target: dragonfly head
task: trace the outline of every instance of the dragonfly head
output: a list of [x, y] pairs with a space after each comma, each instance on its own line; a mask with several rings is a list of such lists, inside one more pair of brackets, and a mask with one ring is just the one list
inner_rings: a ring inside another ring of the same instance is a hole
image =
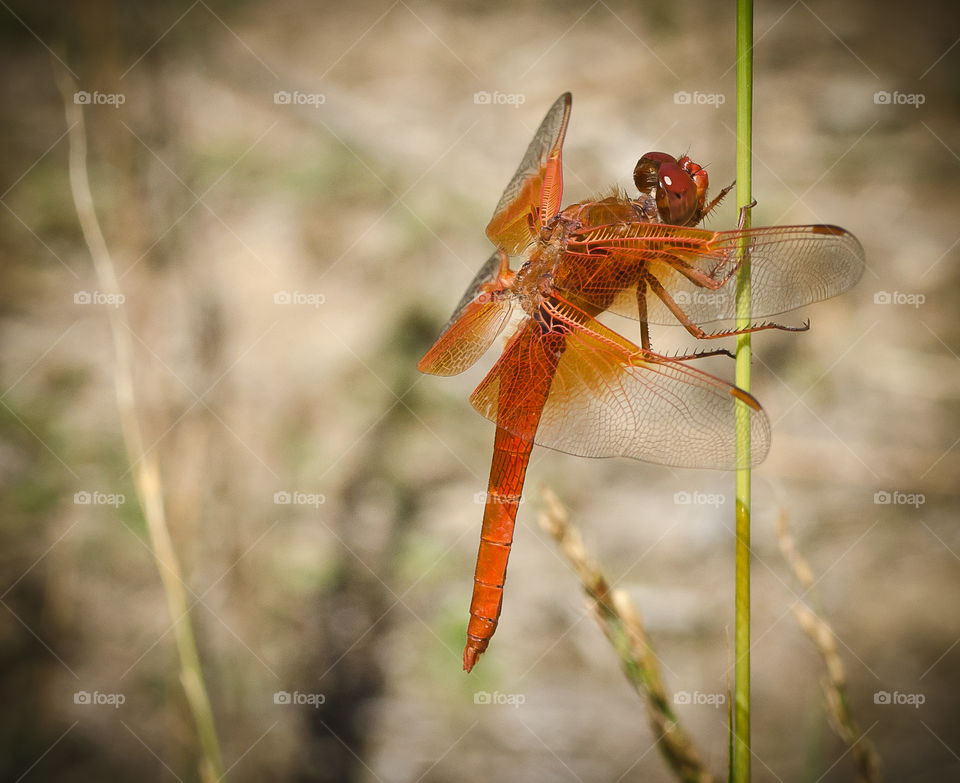
[[655, 197], [660, 220], [665, 223], [684, 226], [697, 224], [702, 216], [709, 182], [707, 172], [687, 156], [677, 159], [666, 153], [649, 151], [638, 162], [634, 171], [634, 181], [641, 193]]

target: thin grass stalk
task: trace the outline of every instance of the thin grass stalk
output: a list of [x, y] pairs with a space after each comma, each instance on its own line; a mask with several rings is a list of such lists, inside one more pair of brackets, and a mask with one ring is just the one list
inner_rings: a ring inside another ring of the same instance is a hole
[[571, 565], [589, 599], [591, 612], [618, 655], [625, 676], [638, 693], [645, 697], [649, 721], [660, 751], [676, 778], [684, 783], [714, 783], [714, 778], [704, 766], [692, 739], [680, 724], [662, 681], [658, 664], [638, 611], [624, 591], [612, 588], [592, 556], [587, 551], [578, 530], [570, 522], [568, 513], [553, 491], [543, 486], [541, 493], [544, 505], [538, 516], [541, 527], [554, 538], [567, 562]]
[[[750, 539], [751, 533], [750, 408], [738, 400], [736, 411], [738, 465], [743, 466], [736, 473], [735, 620], [735, 640], [734, 703], [731, 742], [730, 778], [733, 783], [749, 783], [751, 775], [750, 632]], [[737, 0], [737, 125], [736, 172], [737, 206], [744, 210], [744, 228], [750, 227], [750, 211], [748, 207], [752, 202], [752, 88], [753, 0]], [[737, 278], [736, 303], [737, 329], [747, 329], [751, 323], [751, 299], [750, 260], [743, 246], [744, 257]], [[737, 338], [735, 384], [746, 392], [750, 390], [751, 339], [749, 334], [742, 334]]]
[[[862, 731], [854, 719], [851, 707], [846, 669], [837, 649], [835, 633], [827, 620], [799, 599], [791, 608], [802, 629], [812, 641], [826, 667], [826, 676], [822, 685], [825, 697], [830, 725], [845, 744], [849, 747], [854, 761], [857, 783], [877, 783], [880, 779], [880, 758], [866, 735], [872, 728]], [[813, 589], [817, 581], [808, 562], [798, 550], [794, 537], [789, 528], [789, 521], [786, 512], [781, 509], [778, 525], [778, 540], [781, 552], [789, 565], [792, 572], [804, 590], [804, 596]]]
[[[115, 351], [115, 388], [124, 444], [133, 472], [136, 494], [145, 518], [156, 565], [160, 576], [173, 625], [180, 666], [179, 676], [197, 731], [202, 755], [199, 761], [199, 777], [206, 783], [213, 783], [223, 777], [224, 769], [212, 711], [199, 659], [179, 564], [170, 537], [165, 515], [160, 467], [153, 453], [145, 452], [137, 411], [132, 372], [132, 347], [124, 307], [120, 306], [106, 308]], [[72, 195], [85, 242], [92, 258], [99, 285], [106, 294], [119, 294], [120, 290], [113, 262], [98, 221], [90, 188], [86, 164], [87, 146], [83, 108], [73, 100], [77, 84], [69, 77], [61, 72], [58, 77], [69, 131], [69, 173]]]

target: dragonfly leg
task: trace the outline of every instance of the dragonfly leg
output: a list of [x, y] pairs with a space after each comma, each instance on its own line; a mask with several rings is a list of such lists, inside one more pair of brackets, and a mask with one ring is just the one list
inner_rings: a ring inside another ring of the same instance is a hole
[[674, 258], [666, 257], [661, 259], [689, 280], [700, 287], [714, 291], [720, 289], [730, 280], [740, 267], [740, 262], [734, 265], [731, 270], [718, 279], [698, 269], [688, 263]]
[[736, 181], [734, 180], [731, 184], [722, 189], [718, 194], [703, 210], [700, 214], [697, 223], [702, 222], [719, 204], [726, 195], [734, 188]]
[[[682, 260], [675, 258], [666, 257], [662, 259], [692, 282], [701, 287], [711, 290], [717, 290], [726, 284], [736, 273], [742, 265], [742, 260], [738, 260], [720, 277], [713, 276], [728, 263], [723, 261], [717, 265], [713, 273], [707, 273]], [[738, 224], [738, 230], [743, 230], [746, 217], [746, 210], [757, 205], [755, 200], [740, 209]]]
[[721, 355], [726, 356], [732, 359], [736, 358], [735, 354], [726, 349], [715, 349], [717, 350], [705, 351], [696, 351], [688, 354], [672, 356], [671, 359], [675, 361], [686, 361]]
[[647, 287], [646, 274], [638, 281], [637, 291], [638, 319], [640, 323], [641, 345], [642, 349], [649, 352], [651, 349], [649, 334], [649, 325], [647, 319], [647, 303], [646, 299], [647, 291]]
[[679, 304], [675, 301], [654, 276], [649, 275], [646, 283], [650, 288], [664, 303], [671, 312], [690, 334], [698, 339], [716, 339], [772, 329], [794, 332], [801, 332], [809, 329], [809, 320], [799, 327], [791, 327], [773, 323], [758, 324], [742, 329], [724, 330], [712, 333], [708, 333], [692, 321]]

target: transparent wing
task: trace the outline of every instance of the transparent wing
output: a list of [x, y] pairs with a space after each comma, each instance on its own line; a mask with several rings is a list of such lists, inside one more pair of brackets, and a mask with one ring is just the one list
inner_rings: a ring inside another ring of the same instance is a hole
[[487, 237], [510, 255], [517, 255], [536, 238], [536, 229], [544, 225], [559, 212], [562, 195], [562, 146], [570, 114], [572, 97], [569, 92], [560, 96], [547, 113], [535, 134], [516, 172], [503, 193], [486, 230]]
[[457, 375], [472, 366], [487, 350], [508, 321], [513, 305], [513, 298], [503, 285], [503, 272], [508, 269], [506, 255], [497, 249], [481, 268], [467, 289], [436, 342], [418, 364], [418, 368], [421, 372], [444, 376]]
[[736, 402], [744, 402], [752, 415], [741, 419], [750, 428], [752, 465], [763, 460], [770, 446], [770, 428], [768, 419], [753, 396], [717, 378], [678, 361], [648, 353], [573, 308], [550, 303], [544, 309], [562, 334], [560, 345], [553, 341], [556, 329], [545, 335], [539, 322], [528, 318], [497, 363], [470, 398], [478, 412], [520, 437], [529, 430], [529, 410], [500, 397], [501, 384], [508, 383], [519, 401], [537, 396], [523, 391], [541, 389], [544, 373], [554, 374], [534, 440], [541, 445], [578, 456], [593, 457], [623, 456], [670, 466], [729, 469], [738, 467]]
[[765, 227], [719, 232], [642, 222], [596, 227], [572, 234], [553, 280], [554, 287], [569, 297], [634, 318], [638, 318], [638, 291], [646, 300], [647, 321], [660, 324], [676, 323], [676, 318], [643, 280], [651, 275], [696, 324], [732, 320], [735, 316], [735, 277], [739, 247], [747, 246], [751, 259], [752, 318], [765, 318], [843, 293], [857, 283], [864, 269], [864, 252], [857, 238], [840, 227], [825, 225]]

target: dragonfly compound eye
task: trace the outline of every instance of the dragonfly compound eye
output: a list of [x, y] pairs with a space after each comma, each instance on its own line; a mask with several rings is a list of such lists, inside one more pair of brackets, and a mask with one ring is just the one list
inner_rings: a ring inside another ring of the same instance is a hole
[[658, 152], [647, 152], [638, 162], [634, 171], [634, 181], [640, 193], [652, 193], [659, 185], [659, 174], [661, 166], [665, 163], [677, 164], [676, 158], [666, 153]]
[[659, 174], [659, 180], [656, 192], [656, 199], [661, 218], [674, 225], [684, 225], [690, 220], [697, 208], [698, 200], [698, 189], [694, 180], [687, 171], [675, 162], [665, 162], [660, 165]]

